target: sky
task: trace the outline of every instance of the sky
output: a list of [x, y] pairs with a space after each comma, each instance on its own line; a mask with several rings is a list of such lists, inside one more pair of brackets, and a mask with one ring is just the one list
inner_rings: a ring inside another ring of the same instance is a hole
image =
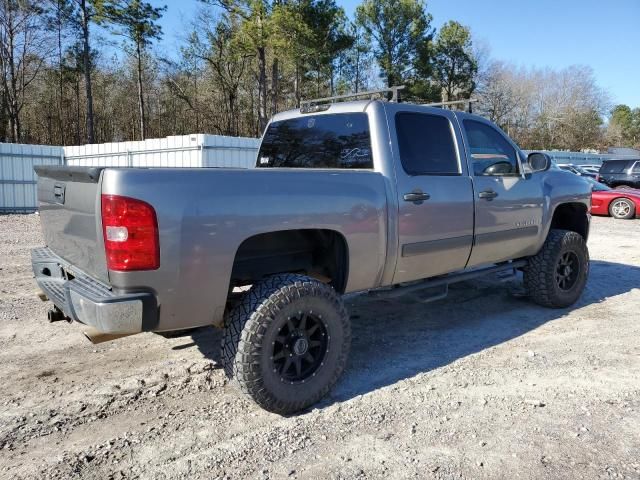
[[[438, 28], [448, 20], [456, 20], [470, 28], [475, 41], [489, 48], [491, 58], [526, 67], [561, 69], [576, 64], [592, 66], [599, 85], [610, 93], [613, 104], [623, 103], [633, 107], [640, 107], [640, 0], [427, 0], [427, 10], [433, 17], [433, 26]], [[165, 37], [157, 48], [175, 52], [200, 4], [197, 0], [149, 0], [155, 6], [167, 5], [167, 9], [161, 22]], [[351, 18], [360, 0], [336, 0]]]

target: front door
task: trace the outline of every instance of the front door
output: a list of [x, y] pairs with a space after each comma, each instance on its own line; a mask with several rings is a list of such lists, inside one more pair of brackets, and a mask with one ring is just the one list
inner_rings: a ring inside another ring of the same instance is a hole
[[533, 254], [539, 238], [543, 212], [543, 200], [542, 183], [522, 175], [522, 167], [517, 150], [507, 137], [489, 123], [475, 118], [464, 118], [462, 122], [475, 189], [476, 199], [475, 237], [472, 253], [467, 266], [471, 267], [489, 263], [495, 263]]
[[387, 106], [392, 135], [396, 136], [397, 147], [394, 151], [399, 209], [398, 228], [399, 247], [397, 264], [393, 282], [398, 283], [420, 279], [463, 269], [469, 256], [473, 239], [473, 188], [462, 153], [462, 141], [454, 127], [455, 117], [450, 111], [435, 109], [427, 113], [423, 107], [412, 110], [410, 105]]

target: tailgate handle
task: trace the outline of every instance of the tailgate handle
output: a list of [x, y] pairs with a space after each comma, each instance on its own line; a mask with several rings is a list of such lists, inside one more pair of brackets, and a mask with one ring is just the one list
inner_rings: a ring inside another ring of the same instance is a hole
[[63, 185], [54, 185], [54, 196], [57, 202], [61, 204], [65, 203], [64, 202], [65, 192], [65, 186]]

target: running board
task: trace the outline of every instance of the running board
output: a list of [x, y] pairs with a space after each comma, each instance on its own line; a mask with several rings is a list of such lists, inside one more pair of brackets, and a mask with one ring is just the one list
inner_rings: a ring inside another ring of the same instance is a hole
[[406, 294], [430, 288], [439, 287], [443, 287], [423, 300], [425, 303], [447, 297], [448, 285], [455, 283], [469, 280], [486, 275], [500, 273], [511, 273], [500, 278], [501, 281], [511, 280], [515, 275], [515, 270], [527, 265], [527, 259], [522, 259], [499, 264], [489, 267], [449, 274], [424, 280], [404, 286], [400, 285], [389, 288], [369, 291], [373, 296], [381, 298], [395, 298], [400, 297]]

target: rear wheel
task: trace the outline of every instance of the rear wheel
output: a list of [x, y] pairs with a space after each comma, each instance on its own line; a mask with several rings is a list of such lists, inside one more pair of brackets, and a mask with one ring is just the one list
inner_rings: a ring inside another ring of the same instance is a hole
[[632, 219], [635, 215], [635, 204], [630, 200], [626, 198], [615, 198], [610, 204], [609, 208], [609, 212], [611, 216], [617, 219]]
[[589, 256], [587, 247], [583, 237], [575, 232], [566, 230], [552, 229], [539, 253], [529, 259], [529, 263], [524, 269], [524, 285], [530, 297], [537, 303], [546, 307], [557, 308], [566, 307], [576, 302], [580, 296], [586, 284], [589, 268]]
[[351, 336], [349, 319], [340, 297], [331, 287], [309, 277], [291, 274], [284, 274], [271, 276], [252, 286], [241, 302], [227, 315], [222, 346], [222, 356], [226, 375], [247, 395], [263, 408], [276, 413], [287, 414], [301, 410], [315, 403], [328, 393], [344, 370], [348, 355]]

